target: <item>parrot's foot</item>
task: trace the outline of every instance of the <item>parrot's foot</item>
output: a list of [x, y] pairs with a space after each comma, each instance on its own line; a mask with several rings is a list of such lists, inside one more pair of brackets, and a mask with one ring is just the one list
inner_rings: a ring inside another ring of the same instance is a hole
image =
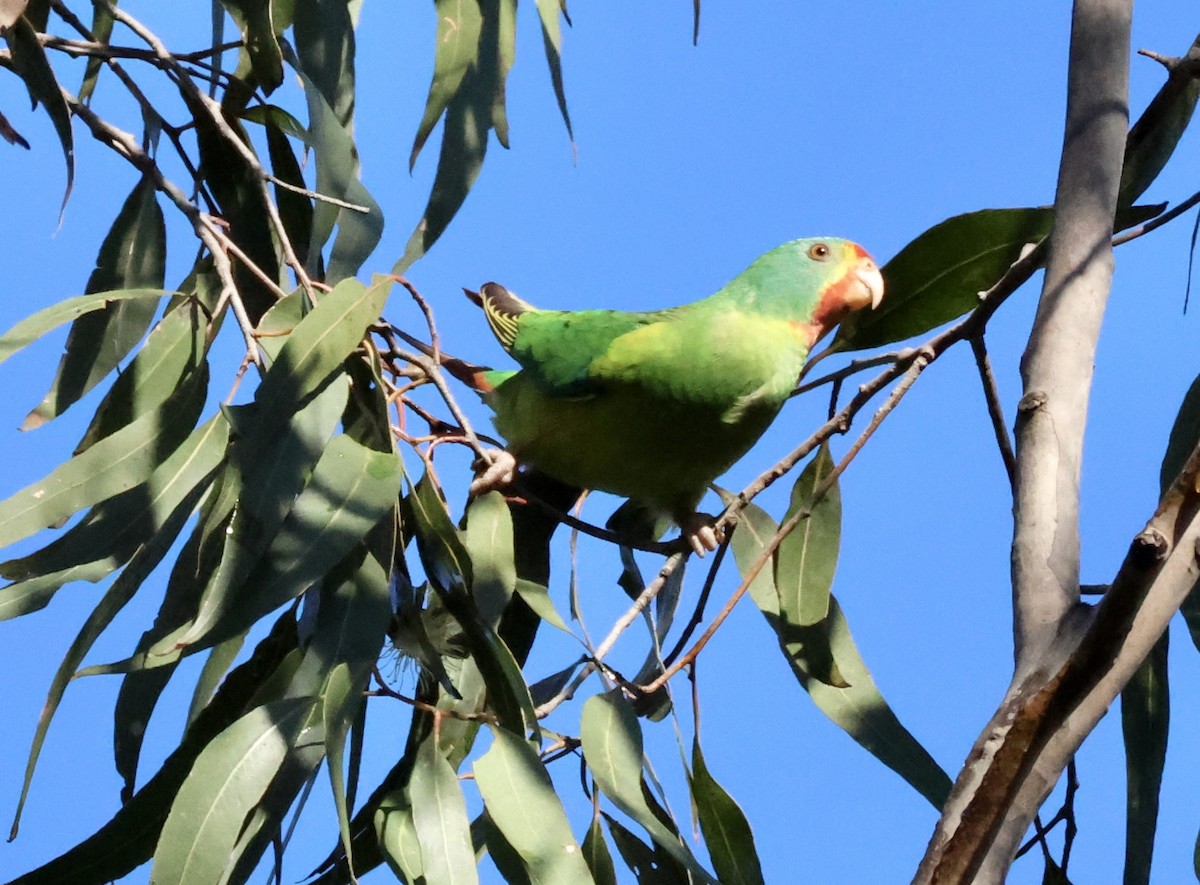
[[706, 552], [716, 550], [724, 538], [723, 533], [718, 533], [714, 526], [714, 518], [706, 514], [695, 512], [684, 518], [680, 523], [681, 532], [694, 552], [702, 558]]
[[501, 489], [511, 485], [516, 478], [518, 462], [514, 456], [506, 450], [493, 448], [486, 450], [491, 459], [490, 463], [480, 460], [476, 462], [475, 467], [479, 471], [469, 487], [469, 493], [472, 497], [483, 495], [490, 491]]

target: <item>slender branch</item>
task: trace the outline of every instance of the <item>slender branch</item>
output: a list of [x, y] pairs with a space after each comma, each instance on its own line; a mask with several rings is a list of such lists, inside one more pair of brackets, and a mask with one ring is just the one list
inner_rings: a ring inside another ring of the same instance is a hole
[[123, 9], [116, 6], [109, 0], [94, 0], [97, 4], [102, 4], [113, 17], [127, 27], [146, 43], [177, 77], [179, 85], [195, 106], [203, 109], [214, 127], [243, 160], [254, 174], [263, 207], [283, 251], [285, 259], [311, 302], [315, 303], [315, 291], [307, 272], [295, 253], [285, 226], [268, 188], [268, 174], [259, 162], [254, 152], [239, 136], [225, 119], [220, 105], [196, 86], [190, 75], [156, 35]]
[[1008, 476], [1010, 488], [1015, 486], [1016, 462], [994, 374], [991, 367], [983, 334], [973, 335], [970, 340], [985, 397], [988, 413], [991, 420], [998, 447]]

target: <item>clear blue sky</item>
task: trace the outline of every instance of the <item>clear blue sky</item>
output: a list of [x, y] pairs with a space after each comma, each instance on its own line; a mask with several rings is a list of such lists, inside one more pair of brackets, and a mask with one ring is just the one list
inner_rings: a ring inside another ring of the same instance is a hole
[[[435, 306], [446, 350], [500, 366], [504, 357], [458, 289], [495, 278], [541, 306], [640, 309], [683, 303], [713, 292], [764, 250], [800, 235], [839, 235], [863, 243], [882, 263], [933, 223], [964, 211], [1052, 202], [1062, 129], [1069, 5], [1044, 3], [704, 3], [700, 44], [692, 47], [690, 2], [576, 4], [564, 46], [565, 80], [579, 154], [574, 163], [546, 70], [532, 1], [520, 9], [517, 64], [508, 83], [512, 151], [493, 145], [480, 181], [445, 236], [408, 276]], [[844, 538], [835, 590], [874, 678], [902, 720], [953, 776], [1007, 684], [1011, 658], [1009, 587], [1010, 498], [969, 352], [962, 347], [932, 367], [843, 478]], [[710, 769], [748, 812], [769, 882], [880, 883], [909, 881], [937, 817], [931, 806], [822, 717], [793, 679], [759, 613], [746, 600], [700, 659], [703, 737]], [[1084, 473], [1084, 581], [1106, 582], [1156, 502], [1159, 460], [1179, 401], [1197, 371], [1195, 314], [1182, 314], [1190, 223], [1182, 220], [1119, 251], [1115, 287], [1098, 354]], [[19, 81], [0, 76], [0, 108], [34, 146], [30, 153], [0, 144], [6, 296], [0, 302], [0, 326], [82, 290], [100, 241], [135, 175], [77, 128], [80, 159], [75, 193], [56, 231], [63, 180], [60, 150], [44, 114], [31, 114]], [[431, 3], [366, 3], [359, 35], [358, 133], [365, 182], [388, 219], [383, 243], [366, 269], [385, 273], [399, 255], [427, 197], [437, 151], [431, 143], [410, 177], [406, 159], [426, 93], [435, 20]], [[109, 726], [117, 679], [73, 684], [50, 734], [17, 842], [0, 847], [0, 875], [21, 873], [91, 833], [118, 805]], [[0, 756], [0, 813], [16, 805], [28, 743], [52, 673], [100, 590], [72, 584], [42, 613], [0, 626], [4, 751]], [[62, 340], [60, 334], [0, 366], [0, 456], [7, 465], [0, 491], [6, 495], [47, 473], [74, 445], [95, 395], [60, 422], [24, 436], [15, 429], [49, 384]], [[1171, 656], [1176, 699], [1154, 880], [1177, 883], [1191, 879], [1200, 720], [1193, 712], [1200, 657], [1177, 623]], [[1123, 851], [1124, 780], [1118, 716], [1103, 721], [1079, 757], [1078, 837], [1070, 869], [1076, 882], [1116, 881]], [[1020, 393], [1017, 365], [1039, 290], [1033, 284], [1009, 302], [993, 322], [988, 339], [1010, 422]], [[738, 488], [808, 434], [826, 410], [820, 395], [795, 402], [723, 484]], [[589, 629], [601, 635], [624, 606], [613, 550], [587, 546], [581, 580]], [[1133, 45], [1176, 55], [1187, 47], [1196, 24], [1188, 4], [1144, 4], [1137, 7]], [[284, 875], [296, 881], [328, 850], [334, 832], [325, 778], [319, 780]], [[372, 710], [367, 789], [401, 750], [408, 712], [381, 700]], [[89, 659], [94, 663], [124, 656], [157, 607], [147, 587]], [[193, 4], [197, 20], [159, 21], [157, 3], [124, 3], [180, 51], [204, 44], [206, 4]], [[670, 724], [648, 725], [648, 749], [682, 819], [688, 813]], [[152, 726], [144, 773], [174, 745], [188, 696], [177, 684]], [[1177, 203], [1196, 189], [1194, 135], [1146, 198]], [[547, 637], [527, 669], [532, 680], [556, 670], [577, 654], [575, 645]], [[1155, 62], [1133, 60], [1132, 113], [1138, 114], [1163, 79]], [[170, 285], [190, 262], [194, 246], [173, 222]], [[1014, 867], [1013, 883], [1040, 882], [1042, 862], [1032, 856]], [[631, 632], [614, 659], [636, 666], [646, 646]], [[388, 317], [418, 329], [418, 314], [397, 294]], [[778, 518], [787, 505], [782, 488], [759, 501]], [[560, 763], [563, 794], [576, 795], [574, 763]], [[730, 569], [713, 598], [723, 600], [737, 583]], [[550, 723], [571, 732], [576, 713], [570, 709]], [[596, 501], [586, 512], [602, 522], [612, 502]], [[552, 589], [565, 612], [565, 568]]]

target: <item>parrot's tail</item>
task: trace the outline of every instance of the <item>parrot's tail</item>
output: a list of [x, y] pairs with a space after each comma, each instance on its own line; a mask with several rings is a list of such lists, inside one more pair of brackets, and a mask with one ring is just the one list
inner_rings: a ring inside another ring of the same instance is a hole
[[464, 288], [464, 294], [483, 310], [488, 323], [494, 335], [506, 350], [510, 350], [516, 339], [519, 318], [523, 313], [537, 309], [501, 285], [493, 282], [483, 284], [479, 293]]

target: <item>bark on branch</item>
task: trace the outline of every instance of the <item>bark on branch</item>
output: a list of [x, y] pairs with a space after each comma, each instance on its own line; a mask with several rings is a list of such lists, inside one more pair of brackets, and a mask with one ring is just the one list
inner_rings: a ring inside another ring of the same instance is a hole
[[1022, 363], [1024, 390], [1018, 413], [1012, 565], [1016, 662], [1012, 688], [974, 747], [952, 791], [916, 877], [918, 883], [1002, 882], [1020, 836], [1027, 828], [1045, 793], [1022, 789], [1041, 752], [1081, 696], [1078, 655], [1087, 643], [1079, 599], [1079, 552], [1078, 509], [1080, 468], [1094, 355], [1112, 274], [1111, 238], [1128, 128], [1127, 102], [1132, 0], [1076, 0], [1073, 9], [1065, 134], [1045, 280], [1034, 325]]

